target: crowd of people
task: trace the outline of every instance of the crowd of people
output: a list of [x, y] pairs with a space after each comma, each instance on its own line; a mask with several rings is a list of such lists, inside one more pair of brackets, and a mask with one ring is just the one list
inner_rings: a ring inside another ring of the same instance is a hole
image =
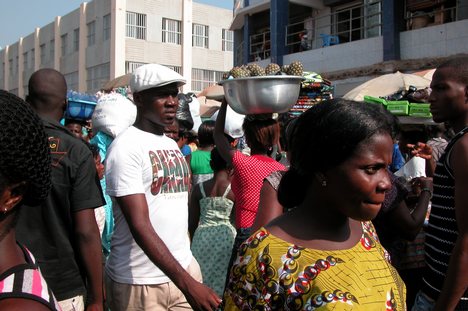
[[[226, 125], [228, 103], [223, 99], [216, 121], [205, 120], [194, 134], [187, 127], [187, 121], [178, 119], [178, 90], [186, 81], [182, 76], [165, 66], [149, 64], [136, 68], [130, 80], [131, 100], [122, 94], [106, 94], [98, 102], [92, 124], [72, 119], [61, 123], [67, 104], [67, 86], [63, 75], [54, 69], [40, 69], [31, 76], [25, 100], [0, 89], [0, 310], [411, 310], [468, 310], [468, 135], [468, 57], [456, 57], [440, 65], [434, 73], [429, 101], [436, 126], [405, 127], [382, 107], [338, 98], [318, 103], [298, 117], [285, 121], [270, 114], [247, 115], [238, 131], [243, 133], [245, 147]], [[288, 155], [279, 161], [278, 153]]]

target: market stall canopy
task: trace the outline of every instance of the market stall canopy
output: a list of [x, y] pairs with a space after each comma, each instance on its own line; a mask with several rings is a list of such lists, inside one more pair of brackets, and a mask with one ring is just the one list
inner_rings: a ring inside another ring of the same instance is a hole
[[363, 101], [365, 95], [379, 97], [391, 95], [402, 90], [408, 90], [409, 86], [413, 86], [418, 89], [422, 89], [430, 86], [431, 80], [415, 74], [406, 74], [399, 72], [388, 74], [377, 77], [366, 82], [353, 89], [344, 95], [343, 98], [351, 100]]
[[106, 83], [102, 88], [103, 89], [107, 91], [107, 90], [111, 90], [115, 88], [122, 87], [124, 87], [130, 85], [130, 81], [132, 74], [130, 73], [123, 75], [115, 78]]
[[429, 70], [417, 71], [419, 72], [414, 72], [415, 75], [418, 75], [430, 80], [432, 80], [432, 77], [436, 69], [427, 69]]

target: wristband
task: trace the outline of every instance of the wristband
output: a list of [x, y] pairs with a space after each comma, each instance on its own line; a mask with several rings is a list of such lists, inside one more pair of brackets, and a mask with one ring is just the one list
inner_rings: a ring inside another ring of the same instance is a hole
[[429, 192], [431, 199], [433, 195], [433, 194], [432, 190], [430, 188], [424, 187], [426, 188], [422, 188], [421, 191], [422, 192], [426, 191]]

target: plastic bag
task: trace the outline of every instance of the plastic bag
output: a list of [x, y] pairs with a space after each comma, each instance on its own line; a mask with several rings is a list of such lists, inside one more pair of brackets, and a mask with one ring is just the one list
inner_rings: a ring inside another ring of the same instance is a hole
[[131, 126], [135, 122], [137, 111], [136, 106], [127, 98], [117, 93], [110, 93], [112, 94], [103, 95], [98, 101], [92, 116], [92, 122], [95, 133], [101, 131], [109, 135], [114, 138], [124, 130]]
[[179, 122], [179, 127], [187, 130], [191, 130], [194, 126], [194, 122], [190, 111], [190, 107], [189, 105], [191, 101], [192, 103], [193, 98], [191, 94], [192, 93], [185, 94], [180, 92], [177, 96], [179, 101], [179, 105], [176, 113], [176, 117]]

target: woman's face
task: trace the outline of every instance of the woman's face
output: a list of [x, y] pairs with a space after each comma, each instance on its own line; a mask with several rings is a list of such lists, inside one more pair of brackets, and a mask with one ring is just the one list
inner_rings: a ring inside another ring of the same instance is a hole
[[327, 186], [323, 188], [331, 198], [331, 202], [337, 210], [344, 215], [353, 219], [363, 221], [372, 219], [376, 216], [380, 209], [385, 196], [385, 192], [391, 187], [391, 182], [387, 170], [388, 165], [391, 163], [393, 142], [391, 136], [387, 134], [377, 134], [358, 145], [352, 157], [333, 169], [328, 170], [325, 174]]

